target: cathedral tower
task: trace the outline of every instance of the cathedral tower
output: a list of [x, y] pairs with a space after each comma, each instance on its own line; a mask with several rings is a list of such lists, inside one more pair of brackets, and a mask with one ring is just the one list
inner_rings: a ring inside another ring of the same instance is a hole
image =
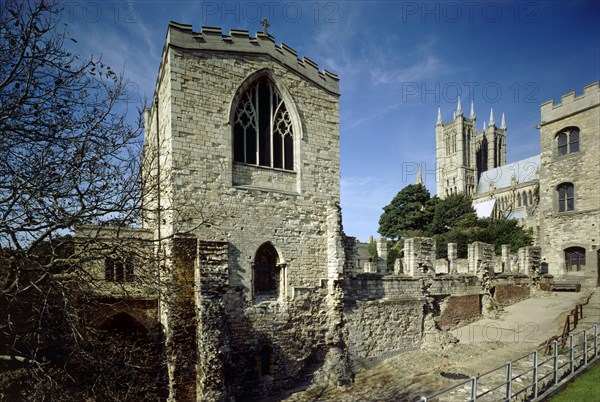
[[475, 193], [479, 178], [483, 172], [506, 164], [506, 126], [504, 113], [502, 117], [500, 127], [496, 127], [492, 109], [490, 115], [489, 123], [484, 122], [483, 131], [478, 133], [476, 126], [476, 117], [473, 100], [471, 102], [469, 116], [464, 117], [460, 96], [451, 122], [443, 123], [441, 111], [439, 107], [436, 125], [436, 154], [437, 194], [441, 199], [451, 194], [464, 193], [471, 196]]

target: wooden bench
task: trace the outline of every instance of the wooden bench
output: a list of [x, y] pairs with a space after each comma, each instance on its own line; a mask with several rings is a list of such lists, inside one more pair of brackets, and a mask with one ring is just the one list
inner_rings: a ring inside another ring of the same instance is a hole
[[560, 281], [555, 281], [552, 286], [552, 290], [554, 291], [558, 290], [565, 291], [569, 291], [580, 292], [581, 288], [581, 284], [579, 282], [575, 281], [559, 280]]

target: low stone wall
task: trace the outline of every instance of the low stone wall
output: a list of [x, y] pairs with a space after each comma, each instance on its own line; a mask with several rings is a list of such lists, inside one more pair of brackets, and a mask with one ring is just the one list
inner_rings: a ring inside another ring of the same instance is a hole
[[531, 282], [531, 278], [522, 274], [500, 274], [495, 277], [495, 284], [492, 289], [491, 292], [495, 301], [504, 306], [509, 305], [530, 297]]
[[375, 274], [361, 274], [344, 279], [343, 286], [345, 290], [346, 299], [353, 300], [377, 300], [387, 298], [407, 297], [408, 296], [417, 297], [422, 295], [421, 286], [422, 280], [419, 278], [404, 276], [382, 276]]
[[543, 291], [551, 291], [553, 287], [554, 280], [554, 276], [549, 274], [543, 274], [545, 275], [541, 275], [539, 283], [539, 289]]
[[438, 276], [433, 279], [430, 287], [427, 292], [431, 295], [445, 295], [456, 294], [460, 295], [469, 294], [480, 294], [483, 290], [480, 282], [476, 276], [465, 274], [460, 274], [456, 275], [448, 275]]
[[423, 323], [423, 307], [426, 302], [425, 297], [407, 297], [391, 300], [369, 301], [359, 301], [352, 303], [348, 303], [344, 310], [348, 332], [348, 348], [355, 365], [364, 366], [381, 358], [387, 357], [400, 352], [418, 347], [422, 339]]
[[530, 296], [530, 286], [520, 285], [507, 284], [505, 285], [497, 285], [494, 290], [494, 300], [502, 305], [508, 305], [527, 298]]
[[481, 301], [481, 296], [478, 294], [468, 294], [470, 295], [450, 296], [440, 303], [440, 315], [437, 321], [437, 325], [442, 329], [450, 329], [460, 324], [473, 321], [481, 317], [482, 306]]

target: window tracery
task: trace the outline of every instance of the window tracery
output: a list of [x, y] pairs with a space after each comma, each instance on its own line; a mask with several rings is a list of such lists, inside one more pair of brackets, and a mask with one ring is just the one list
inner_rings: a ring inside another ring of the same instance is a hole
[[234, 161], [238, 162], [288, 170], [294, 170], [294, 137], [292, 119], [288, 110], [280, 94], [273, 83], [264, 75], [241, 95], [234, 112], [233, 123]]

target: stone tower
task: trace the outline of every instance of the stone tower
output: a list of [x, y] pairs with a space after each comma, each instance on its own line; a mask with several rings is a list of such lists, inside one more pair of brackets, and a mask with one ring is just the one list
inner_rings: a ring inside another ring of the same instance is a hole
[[320, 71], [316, 63], [306, 57], [299, 59], [295, 50], [284, 44], [276, 45], [273, 37], [264, 31], [250, 37], [248, 31], [234, 30], [224, 35], [219, 28], [204, 27], [195, 33], [191, 26], [170, 22], [151, 109], [145, 112], [145, 154], [159, 190], [147, 185], [144, 190], [144, 226], [155, 233], [165, 258], [162, 275], [165, 286], [160, 303], [168, 357], [171, 400], [254, 400], [301, 383], [323, 365], [344, 367], [344, 344], [339, 281], [344, 262], [340, 212], [339, 95], [338, 76], [327, 71]]
[[560, 102], [548, 101], [541, 105], [541, 121], [539, 125], [542, 168], [540, 174], [540, 188], [539, 192], [541, 216], [540, 244], [542, 248], [542, 258], [548, 265], [549, 273], [556, 276], [567, 275], [578, 280], [585, 286], [600, 286], [600, 162], [598, 156], [600, 149], [600, 83], [597, 81], [584, 87], [583, 92], [577, 95], [574, 90], [562, 96]]
[[438, 197], [443, 198], [450, 194], [463, 193], [470, 195], [475, 194], [478, 181], [482, 173], [506, 163], [506, 125], [503, 113], [500, 126], [496, 127], [492, 109], [488, 124], [484, 123], [483, 130], [478, 133], [476, 126], [476, 115], [472, 101], [468, 117], [464, 116], [460, 96], [451, 122], [443, 123], [441, 110], [439, 107], [436, 125], [436, 153], [437, 193]]

